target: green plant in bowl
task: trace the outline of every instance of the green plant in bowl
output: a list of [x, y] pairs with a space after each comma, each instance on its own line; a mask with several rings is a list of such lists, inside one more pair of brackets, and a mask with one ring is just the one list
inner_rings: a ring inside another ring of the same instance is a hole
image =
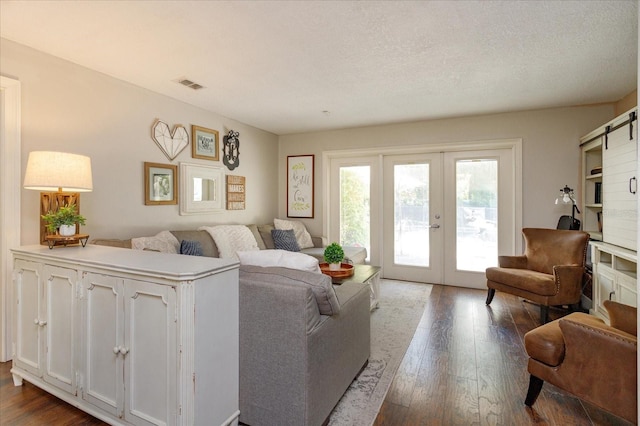
[[339, 244], [334, 242], [330, 244], [325, 248], [324, 253], [324, 260], [331, 265], [334, 264], [340, 264], [344, 258], [344, 250]]

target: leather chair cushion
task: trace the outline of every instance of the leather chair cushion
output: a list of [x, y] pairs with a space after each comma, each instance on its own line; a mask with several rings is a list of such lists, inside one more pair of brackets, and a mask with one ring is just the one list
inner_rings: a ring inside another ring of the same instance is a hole
[[560, 320], [574, 320], [589, 325], [600, 325], [604, 323], [602, 320], [586, 313], [573, 313], [565, 317], [548, 323], [532, 330], [525, 334], [524, 338], [526, 351], [531, 358], [550, 366], [557, 366], [561, 364], [564, 359], [565, 351], [565, 344], [560, 325]]
[[516, 269], [508, 268], [492, 267], [486, 269], [486, 274], [487, 280], [523, 290], [544, 296], [552, 296], [557, 294], [557, 286], [553, 275], [551, 275], [527, 269]]

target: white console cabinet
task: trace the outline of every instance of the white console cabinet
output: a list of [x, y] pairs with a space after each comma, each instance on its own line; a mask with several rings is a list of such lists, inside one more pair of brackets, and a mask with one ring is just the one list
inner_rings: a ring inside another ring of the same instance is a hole
[[13, 375], [15, 384], [20, 385], [24, 379], [93, 415], [111, 424], [160, 425], [237, 425], [239, 415], [238, 360], [238, 266], [236, 262], [205, 257], [185, 256], [88, 245], [85, 247], [62, 247], [51, 250], [44, 246], [31, 246], [14, 249], [15, 319]]
[[635, 307], [637, 303], [637, 252], [606, 243], [598, 242], [591, 242], [591, 254], [593, 262], [593, 304], [592, 313], [609, 320], [607, 311], [604, 306], [604, 300], [611, 300]]

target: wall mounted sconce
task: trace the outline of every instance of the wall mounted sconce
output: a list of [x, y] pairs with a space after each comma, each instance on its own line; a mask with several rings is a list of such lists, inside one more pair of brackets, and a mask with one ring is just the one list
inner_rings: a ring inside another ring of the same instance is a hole
[[90, 192], [93, 188], [92, 182], [91, 159], [86, 156], [68, 153], [44, 151], [34, 151], [29, 154], [23, 187], [27, 189], [41, 191], [40, 198], [40, 244], [47, 244], [46, 239], [47, 233], [45, 224], [41, 216], [51, 212], [56, 212], [62, 206], [75, 204], [79, 214], [80, 211], [80, 192]]

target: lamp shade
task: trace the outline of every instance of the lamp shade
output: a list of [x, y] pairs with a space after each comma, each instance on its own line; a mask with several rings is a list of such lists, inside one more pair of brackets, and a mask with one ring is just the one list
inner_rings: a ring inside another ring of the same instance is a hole
[[92, 182], [91, 159], [86, 156], [68, 153], [44, 151], [34, 151], [29, 154], [23, 188], [28, 189], [44, 191], [85, 192], [89, 192], [93, 190]]

